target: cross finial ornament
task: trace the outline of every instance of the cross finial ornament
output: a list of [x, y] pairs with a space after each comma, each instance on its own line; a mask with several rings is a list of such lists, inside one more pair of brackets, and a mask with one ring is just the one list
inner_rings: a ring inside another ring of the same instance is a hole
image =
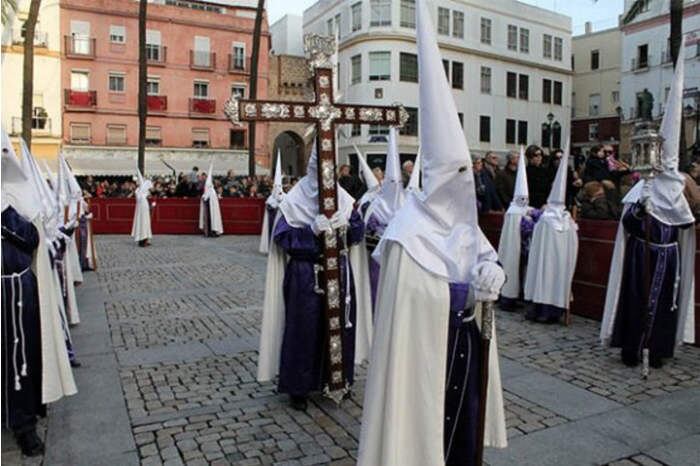
[[[224, 105], [224, 111], [234, 126], [246, 121], [291, 122], [315, 123], [316, 127], [316, 140], [318, 159], [319, 211], [329, 218], [337, 211], [337, 188], [335, 146], [335, 126], [339, 124], [381, 124], [402, 127], [410, 117], [402, 105], [382, 106], [334, 103], [333, 94], [333, 73], [330, 58], [335, 52], [335, 39], [307, 33], [304, 39], [309, 64], [314, 72], [315, 102], [256, 101], [241, 99], [233, 94]], [[342, 336], [344, 313], [341, 306], [350, 305], [340, 299], [340, 285], [339, 256], [345, 244], [344, 231], [323, 234], [324, 251], [322, 281], [328, 337], [327, 346], [329, 367], [328, 382], [325, 393], [338, 403], [347, 390], [343, 369]]]

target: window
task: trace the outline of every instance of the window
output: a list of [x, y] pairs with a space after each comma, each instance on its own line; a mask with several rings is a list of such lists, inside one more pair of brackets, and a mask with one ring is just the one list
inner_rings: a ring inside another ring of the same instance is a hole
[[526, 121], [518, 121], [518, 138], [517, 143], [523, 145], [527, 145], [528, 141], [528, 122]]
[[414, 136], [418, 136], [418, 109], [411, 107], [406, 107], [406, 111], [408, 112], [409, 118], [404, 126], [400, 130], [400, 135]]
[[162, 144], [161, 127], [151, 126], [147, 126], [146, 129], [145, 142], [147, 146], [159, 146]]
[[597, 116], [600, 114], [601, 102], [601, 94], [590, 94], [589, 97], [589, 116]]
[[71, 143], [76, 144], [86, 144], [91, 142], [91, 123], [70, 123], [70, 139]]
[[415, 0], [401, 0], [400, 9], [400, 27], [415, 28]]
[[529, 75], [519, 74], [519, 91], [518, 95], [520, 99], [527, 100], [529, 99]]
[[453, 37], [462, 38], [464, 37], [464, 13], [460, 11], [453, 11], [453, 29], [452, 33]]
[[231, 95], [233, 96], [237, 96], [242, 99], [245, 98], [245, 94], [246, 86], [243, 84], [232, 84], [231, 87]]
[[234, 70], [245, 70], [245, 44], [241, 43], [233, 43], [232, 46], [232, 60], [231, 65]]
[[517, 98], [517, 74], [512, 72], [507, 72], [507, 97]]
[[571, 67], [572, 71], [575, 70], [575, 57], [573, 53], [571, 56]]
[[336, 14], [334, 20], [335, 29], [335, 33], [337, 37], [341, 37], [342, 35], [342, 29], [341, 14]]
[[492, 71], [490, 67], [481, 66], [481, 93], [486, 94], [491, 94], [491, 81]]
[[388, 135], [389, 133], [389, 127], [387, 126], [373, 124], [369, 126], [369, 136]]
[[201, 36], [195, 36], [194, 39], [193, 64], [200, 67], [211, 67], [210, 41], [209, 37]]
[[598, 50], [594, 50], [592, 51], [591, 52], [591, 70], [595, 70], [599, 69], [600, 64], [599, 61], [599, 52]]
[[554, 59], [557, 61], [562, 61], [563, 59], [563, 39], [559, 37], [555, 37], [557, 38], [554, 38]]
[[362, 3], [358, 2], [351, 6], [351, 28], [352, 32], [360, 30], [362, 26]]
[[516, 140], [516, 121], [512, 119], [506, 119], [506, 144], [515, 144]]
[[557, 148], [562, 147], [561, 140], [562, 142], [562, 128], [559, 122], [555, 121], [552, 125], [552, 147]]
[[598, 133], [599, 127], [598, 123], [593, 123], [588, 125], [588, 137], [589, 141], [597, 141], [598, 139]]
[[507, 38], [507, 46], [509, 50], [517, 50], [518, 30], [517, 26], [512, 25], [508, 25]]
[[106, 145], [125, 145], [127, 142], [126, 129], [126, 125], [118, 125], [108, 124], [106, 128]]
[[446, 76], [449, 82], [449, 70], [450, 64], [449, 60], [445, 60], [443, 59], [442, 61]]
[[351, 131], [351, 135], [352, 137], [356, 137], [361, 136], [361, 125], [359, 124], [352, 124]]
[[480, 125], [479, 130], [480, 138], [480, 142], [490, 142], [490, 116], [480, 116]]
[[638, 46], [637, 59], [638, 68], [643, 68], [648, 67], [648, 46], [649, 45], [646, 44]]
[[487, 44], [491, 44], [491, 37], [492, 23], [491, 19], [487, 18], [481, 18], [480, 27], [480, 37], [481, 43]]
[[542, 95], [542, 99], [543, 103], [551, 103], [552, 99], [552, 81], [549, 79], [543, 79]]
[[154, 96], [160, 95], [159, 79], [157, 78], [148, 78], [147, 81], [147, 95], [156, 95]]
[[460, 124], [460, 125], [463, 129], [464, 125], [464, 114], [462, 112], [458, 112], [458, 117]]
[[619, 91], [612, 91], [611, 96], [612, 103], [619, 103]]
[[554, 81], [554, 88], [553, 103], [556, 105], [562, 105], [563, 101], [563, 83], [559, 81]]
[[230, 149], [246, 149], [246, 134], [245, 130], [241, 129], [230, 129], [230, 141], [229, 145]]
[[400, 52], [400, 81], [413, 82], [418, 82], [418, 66], [417, 55], [408, 53]]
[[552, 36], [544, 33], [543, 38], [543, 57], [551, 59], [552, 57]]
[[124, 26], [110, 25], [110, 42], [114, 43], [123, 44], [125, 43], [125, 38], [126, 34]]
[[391, 0], [370, 0], [370, 10], [371, 17], [370, 22], [370, 26], [374, 27], [381, 26], [391, 26]]
[[391, 52], [369, 52], [369, 81], [381, 81], [390, 80], [391, 58]]
[[459, 89], [463, 89], [463, 71], [464, 67], [463, 63], [454, 61], [452, 63], [452, 88]]
[[195, 98], [201, 98], [205, 99], [208, 98], [208, 87], [209, 83], [205, 81], [195, 81], [194, 84], [194, 89], [193, 93]]
[[89, 73], [86, 71], [71, 71], [71, 90], [84, 92], [89, 90]]
[[572, 92], [571, 101], [572, 102], [571, 107], [571, 118], [575, 118], [576, 116], [576, 93], [574, 92]]
[[192, 146], [196, 148], [204, 148], [209, 147], [210, 143], [209, 134], [209, 128], [192, 128]]
[[450, 21], [450, 10], [442, 7], [438, 7], [438, 22], [437, 33], [441, 35], [449, 35], [450, 31], [449, 29]]
[[360, 83], [362, 78], [361, 59], [361, 55], [356, 55], [351, 58], [351, 84], [355, 84]]
[[120, 73], [109, 73], [109, 92], [125, 92], [125, 79], [124, 74]]
[[165, 57], [161, 57], [161, 38], [160, 31], [156, 30], [151, 30], [147, 29], [146, 34], [146, 52], [147, 60], [157, 62], [161, 61]]
[[529, 53], [529, 29], [524, 28], [520, 28], [520, 52], [525, 53]]

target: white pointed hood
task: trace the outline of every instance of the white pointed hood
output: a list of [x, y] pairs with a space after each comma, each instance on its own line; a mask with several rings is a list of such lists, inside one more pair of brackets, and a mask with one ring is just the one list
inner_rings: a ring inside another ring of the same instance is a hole
[[73, 203], [82, 200], [82, 190], [67, 162], [62, 154], [59, 154], [59, 171], [62, 172], [62, 178], [65, 185], [68, 200]]
[[423, 196], [410, 196], [394, 218], [375, 252], [375, 257], [380, 257], [383, 246], [388, 241], [395, 241], [401, 244], [411, 257], [424, 268], [448, 281], [463, 283], [468, 282], [471, 269], [476, 262], [481, 236], [477, 221], [477, 211], [473, 172], [469, 150], [458, 116], [451, 90], [446, 78], [426, 1], [417, 1], [416, 6], [418, 58], [419, 62], [419, 100], [420, 104], [419, 123], [421, 130], [421, 151], [423, 158]]
[[43, 173], [42, 173], [37, 161], [29, 151], [24, 141], [20, 139], [20, 146], [22, 153], [22, 166], [23, 170], [32, 184], [34, 196], [38, 199], [41, 205], [41, 212], [42, 216], [45, 220], [54, 216], [57, 208], [55, 194], [49, 186]]
[[274, 176], [273, 187], [272, 191], [266, 202], [267, 205], [272, 208], [278, 208], [280, 203], [281, 203], [285, 194], [283, 188], [283, 181], [281, 159], [281, 152], [278, 150], [276, 163]]
[[217, 196], [214, 186], [213, 181], [213, 174], [214, 164], [213, 159], [210, 162], [204, 187], [202, 195], [202, 200], [208, 200], [212, 196]]
[[397, 128], [390, 128], [388, 149], [384, 177], [379, 193], [372, 202], [367, 213], [367, 217], [374, 215], [381, 224], [387, 225], [404, 203], [404, 192], [400, 161], [397, 137]]
[[136, 191], [136, 195], [143, 197], [147, 197], [148, 196], [153, 185], [152, 181], [144, 177], [140, 170], [138, 167], [136, 171], [137, 173], [138, 186]]
[[357, 146], [353, 143], [353, 147], [357, 154], [359, 167], [360, 167], [360, 173], [367, 188], [367, 192], [376, 192], [379, 190], [380, 184], [372, 170], [368, 164], [364, 156]]
[[418, 153], [414, 162], [413, 168], [406, 190], [407, 193], [416, 193], [421, 191], [420, 184], [421, 160], [421, 152], [420, 147]]
[[[319, 212], [318, 187], [318, 165], [316, 141], [312, 145], [311, 153], [307, 165], [306, 175], [287, 193], [279, 207], [287, 222], [291, 226], [295, 228], [302, 228], [312, 224]], [[338, 184], [336, 184], [338, 203], [338, 210], [342, 212], [348, 220], [352, 213], [354, 202], [354, 198]]]
[[2, 210], [11, 205], [19, 214], [29, 221], [33, 221], [40, 213], [40, 204], [30, 179], [23, 169], [18, 158], [17, 158], [8, 135], [3, 128], [2, 134], [1, 185], [2, 192], [0, 196], [2, 204]]
[[506, 213], [516, 213], [524, 215], [526, 214], [529, 207], [529, 195], [525, 159], [525, 149], [521, 145], [520, 150], [513, 197], [509, 207]]
[[[651, 215], [667, 225], [686, 225], [695, 221], [692, 211], [683, 193], [685, 188], [685, 178], [679, 170], [679, 143], [682, 121], [685, 53], [685, 36], [681, 42], [676, 66], [660, 129], [660, 134], [664, 140], [661, 152], [661, 161], [664, 171], [656, 174], [651, 182], [649, 193], [652, 208]], [[644, 181], [640, 181], [628, 194], [622, 202], [629, 203], [637, 202], [643, 193], [643, 187]]]
[[562, 158], [560, 162], [545, 206], [543, 210], [542, 219], [550, 223], [556, 231], [565, 231], [575, 224], [566, 208], [566, 198], [568, 165], [570, 142], [567, 141]]

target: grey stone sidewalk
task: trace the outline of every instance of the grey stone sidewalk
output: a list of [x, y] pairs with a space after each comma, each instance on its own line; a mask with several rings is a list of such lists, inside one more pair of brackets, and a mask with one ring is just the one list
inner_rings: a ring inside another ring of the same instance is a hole
[[[82, 324], [72, 332], [83, 367], [75, 371], [80, 394], [51, 406], [47, 425], [47, 453], [43, 465], [302, 464], [355, 465], [365, 370], [360, 367], [354, 397], [339, 408], [317, 396], [304, 414], [289, 409], [285, 397], [276, 395], [274, 385], [254, 381], [266, 258], [257, 254], [257, 237], [223, 237], [216, 239], [186, 236], [158, 236], [151, 248], [136, 248], [127, 236], [99, 236], [100, 271], [88, 275], [79, 290]], [[616, 353], [597, 346], [598, 323], [575, 317], [571, 327], [538, 325], [524, 322], [519, 314], [499, 313], [497, 322], [510, 448], [487, 451], [486, 459], [490, 465], [700, 465], [700, 349], [683, 347], [675, 360], [642, 382], [637, 371], [620, 365]], [[3, 434], [3, 463], [20, 464], [23, 460]], [[42, 464], [39, 459], [24, 464]]]

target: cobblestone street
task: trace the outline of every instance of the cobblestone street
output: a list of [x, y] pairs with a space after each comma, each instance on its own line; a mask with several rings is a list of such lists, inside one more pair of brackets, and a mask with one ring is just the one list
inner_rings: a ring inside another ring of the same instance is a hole
[[[225, 236], [215, 239], [187, 236], [156, 236], [151, 248], [136, 248], [128, 236], [98, 236], [99, 271], [86, 274], [86, 282], [78, 289], [82, 324], [73, 330], [76, 350], [84, 366], [75, 372], [80, 394], [49, 408], [45, 465], [164, 465], [355, 464], [365, 369], [360, 367], [353, 398], [339, 407], [320, 397], [314, 397], [306, 414], [293, 411], [272, 384], [259, 384], [255, 379], [266, 258], [257, 253], [258, 238]], [[574, 316], [571, 327], [538, 325], [523, 321], [522, 314], [498, 313], [497, 320], [510, 448], [487, 451], [486, 459], [490, 465], [700, 465], [700, 348], [682, 347], [674, 360], [642, 382], [638, 370], [623, 367], [616, 352], [600, 348], [597, 337], [599, 323]], [[3, 447], [3, 462], [19, 464], [19, 455]]]

